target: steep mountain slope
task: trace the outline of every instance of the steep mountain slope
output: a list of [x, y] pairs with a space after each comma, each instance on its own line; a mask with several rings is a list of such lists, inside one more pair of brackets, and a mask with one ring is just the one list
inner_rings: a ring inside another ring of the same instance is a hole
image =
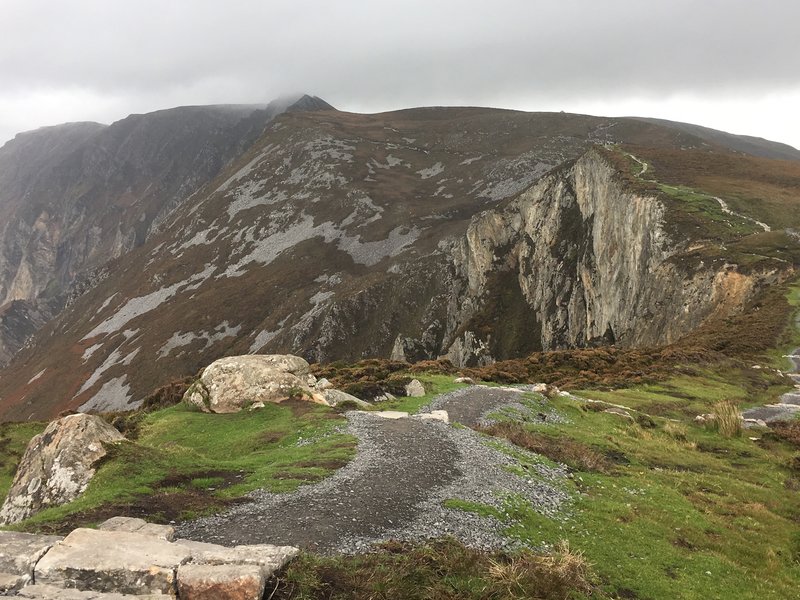
[[[5, 336], [0, 331], [0, 361], [5, 361], [37, 326], [36, 320], [26, 319], [24, 314], [32, 311], [48, 315], [57, 313], [63, 305], [67, 289], [78, 278], [91, 276], [91, 270], [143, 243], [149, 234], [177, 204], [218, 173], [227, 162], [241, 154], [262, 132], [268, 120], [290, 107], [296, 99], [285, 99], [266, 106], [226, 106], [184, 107], [143, 115], [132, 115], [109, 126], [92, 123], [69, 124], [21, 134], [0, 149], [0, 307], [18, 325]], [[318, 99], [307, 98], [294, 109], [325, 108]]]
[[[518, 355], [533, 350], [613, 342], [630, 346], [670, 342], [710, 318], [736, 310], [760, 288], [791, 274], [794, 262], [767, 249], [757, 256], [728, 251], [727, 246], [759, 234], [750, 221], [727, 215], [720, 221], [716, 201], [700, 205], [672, 196], [637, 175], [635, 152], [645, 148], [665, 158], [672, 150], [697, 162], [726, 150], [681, 131], [635, 120], [480, 109], [427, 108], [375, 115], [358, 115], [332, 111], [287, 113], [277, 118], [247, 152], [178, 207], [143, 244], [104, 266], [106, 278], [99, 278], [21, 352], [0, 379], [0, 417], [11, 419], [52, 416], [65, 408], [103, 410], [133, 407], [155, 386], [198, 369], [223, 354], [288, 351], [321, 361], [378, 356], [422, 358], [446, 354], [458, 365]], [[783, 189], [800, 181], [800, 174], [788, 173]], [[654, 173], [668, 172], [669, 159], [664, 158]]]

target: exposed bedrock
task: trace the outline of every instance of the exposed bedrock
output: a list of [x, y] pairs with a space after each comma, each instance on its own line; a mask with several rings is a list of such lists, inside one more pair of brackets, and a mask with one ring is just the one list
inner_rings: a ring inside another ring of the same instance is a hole
[[[784, 275], [777, 270], [740, 272], [737, 265], [711, 260], [705, 262], [687, 251], [689, 239], [677, 239], [666, 230], [667, 208], [660, 200], [630, 191], [618, 181], [616, 172], [598, 152], [591, 151], [572, 164], [550, 174], [502, 208], [487, 211], [473, 218], [464, 236], [453, 243], [450, 250], [453, 272], [443, 343], [439, 351], [458, 365], [479, 364], [541, 350], [613, 343], [627, 347], [654, 345], [673, 342], [714, 315], [725, 315], [740, 308], [762, 285], [774, 282]], [[396, 349], [425, 347], [423, 341], [401, 335], [395, 343]]]

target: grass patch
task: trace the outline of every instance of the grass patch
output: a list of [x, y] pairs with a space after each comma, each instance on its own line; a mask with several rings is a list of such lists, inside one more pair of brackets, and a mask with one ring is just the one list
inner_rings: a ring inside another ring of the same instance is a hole
[[[720, 397], [746, 397], [750, 376], [735, 372], [726, 375], [726, 385], [717, 391], [719, 381], [710, 375], [697, 375], [664, 382], [659, 389], [607, 391], [602, 399], [618, 404], [659, 405], [669, 418], [653, 416], [654, 427], [622, 421], [619, 417], [586, 408], [580, 400], [556, 396], [550, 401], [569, 421], [555, 425], [517, 424], [535, 440], [544, 438], [579, 447], [588, 447], [606, 457], [624, 456], [626, 460], [616, 462], [608, 472], [577, 469], [571, 481], [573, 501], [567, 518], [555, 521], [536, 512], [523, 499], [511, 497], [491, 515], [504, 520], [509, 535], [538, 547], [564, 538], [594, 565], [601, 583], [594, 597], [647, 598], [787, 598], [795, 594], [800, 582], [796, 525], [800, 518], [798, 471], [793, 471], [798, 449], [777, 435], [767, 435], [755, 442], [746, 437], [727, 437], [694, 424], [687, 412], [709, 412]], [[479, 512], [490, 508], [464, 505], [451, 507]], [[517, 442], [529, 438], [527, 434], [514, 432]], [[594, 398], [596, 391], [581, 393]]]
[[159, 522], [189, 518], [217, 510], [240, 500], [248, 492], [260, 487], [276, 493], [291, 491], [304, 482], [319, 480], [347, 462], [354, 455], [355, 439], [333, 430], [345, 420], [327, 407], [300, 401], [266, 405], [263, 409], [220, 415], [203, 413], [183, 404], [140, 415], [137, 440], [115, 444], [99, 467], [86, 492], [70, 504], [45, 510], [15, 527], [23, 530], [63, 532], [77, 526], [90, 525], [117, 514], [145, 517], [149, 520]]
[[595, 580], [590, 565], [580, 553], [572, 550], [566, 542], [558, 545], [550, 554], [523, 552], [512, 554], [480, 552], [466, 548], [454, 540], [440, 540], [424, 545], [386, 543], [376, 552], [357, 556], [324, 558], [305, 553], [290, 564], [268, 588], [267, 596], [275, 600], [314, 599], [343, 600], [404, 599], [413, 600], [528, 600], [534, 598], [544, 600], [562, 600], [588, 597], [595, 588]]
[[375, 405], [378, 410], [393, 410], [411, 413], [415, 413], [423, 406], [431, 402], [433, 398], [441, 394], [447, 393], [467, 386], [464, 384], [455, 384], [453, 375], [420, 374], [414, 375], [424, 386], [426, 394], [420, 397], [400, 397], [395, 400], [380, 402]]

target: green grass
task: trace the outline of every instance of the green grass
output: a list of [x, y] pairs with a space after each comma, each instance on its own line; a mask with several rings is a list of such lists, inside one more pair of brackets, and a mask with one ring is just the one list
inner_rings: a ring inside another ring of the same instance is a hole
[[485, 553], [469, 549], [450, 538], [419, 545], [386, 543], [378, 551], [354, 556], [322, 557], [304, 552], [268, 586], [267, 596], [274, 600], [324, 599], [329, 600], [532, 600], [559, 600], [588, 598], [594, 582], [590, 567], [582, 557], [564, 544], [548, 555], [520, 552], [511, 555], [500, 553]]
[[680, 418], [682, 423], [656, 417], [656, 427], [648, 430], [609, 414], [587, 409], [582, 402], [558, 396], [551, 401], [570, 421], [559, 425], [522, 425], [531, 431], [581, 444], [613, 457], [616, 463], [610, 473], [575, 471], [571, 483], [573, 502], [565, 520], [552, 520], [534, 512], [526, 502], [510, 497], [502, 510], [448, 501], [450, 506], [507, 519], [507, 534], [536, 546], [549, 545], [560, 539], [568, 540], [572, 548], [583, 552], [602, 580], [602, 595], [646, 599], [675, 598], [792, 598], [800, 584], [800, 565], [797, 561], [796, 523], [800, 517], [800, 503], [793, 489], [800, 481], [788, 465], [797, 450], [768, 437], [757, 443], [747, 437], [726, 438], [693, 424], [685, 412], [690, 408], [710, 412], [714, 401], [723, 396], [743, 397], [747, 389], [733, 380], [723, 385], [713, 377], [678, 378], [668, 384], [678, 395], [670, 397], [665, 387], [603, 393], [603, 400], [642, 407], [675, 402], [675, 409], [662, 411]]
[[189, 517], [216, 509], [254, 489], [263, 488], [273, 492], [287, 492], [306, 482], [319, 480], [345, 464], [354, 455], [355, 441], [352, 437], [332, 431], [345, 420], [325, 406], [299, 402], [294, 404], [268, 405], [262, 409], [225, 415], [207, 414], [182, 404], [144, 415], [138, 439], [118, 444], [110, 449], [109, 457], [99, 467], [86, 492], [70, 504], [45, 510], [14, 528], [29, 530], [55, 530], [80, 524], [92, 524], [108, 516], [108, 511], [138, 508], [153, 511], [149, 516], [154, 520]]
[[657, 416], [679, 419], [692, 418], [697, 415], [710, 412], [712, 405], [720, 401], [731, 400], [743, 408], [772, 402], [777, 396], [786, 391], [786, 385], [775, 385], [773, 376], [763, 369], [722, 367], [717, 371], [706, 369], [696, 369], [697, 375], [685, 375], [673, 377], [663, 382], [610, 391], [590, 390], [574, 392], [581, 397], [623, 405], [642, 412]]
[[424, 373], [422, 374], [414, 374], [413, 377], [418, 379], [424, 386], [426, 394], [420, 397], [399, 397], [395, 400], [378, 403], [375, 405], [378, 410], [391, 410], [411, 413], [415, 413], [423, 406], [431, 402], [435, 396], [449, 392], [466, 386], [463, 384], [454, 383], [455, 375], [441, 375]]
[[712, 195], [684, 186], [674, 186], [658, 182], [657, 186], [660, 191], [681, 202], [686, 212], [699, 215], [714, 222], [730, 228], [730, 232], [740, 236], [752, 234], [761, 231], [760, 227], [754, 223], [735, 215], [725, 213], [719, 203]]

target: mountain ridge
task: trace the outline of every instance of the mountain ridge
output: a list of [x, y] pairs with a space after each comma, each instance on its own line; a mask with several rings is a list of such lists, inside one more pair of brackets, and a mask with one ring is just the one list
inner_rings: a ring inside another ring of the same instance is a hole
[[[368, 115], [335, 111], [283, 113], [251, 146], [177, 207], [141, 245], [104, 264], [105, 275], [92, 283], [18, 355], [0, 380], [2, 418], [24, 419], [69, 408], [99, 410], [134, 406], [152, 389], [177, 376], [188, 375], [222, 355], [255, 352], [293, 352], [320, 361], [390, 355], [396, 350], [409, 359], [449, 355], [458, 364], [509, 357], [533, 350], [626, 340], [620, 323], [608, 329], [604, 316], [588, 328], [560, 316], [562, 333], [536, 341], [538, 328], [555, 316], [559, 297], [586, 298], [593, 277], [599, 277], [594, 251], [588, 253], [580, 241], [598, 215], [579, 212], [581, 189], [605, 191], [608, 207], [619, 194], [652, 197], [668, 211], [675, 251], [660, 261], [702, 292], [690, 303], [692, 316], [670, 334], [655, 333], [630, 344], [668, 342], [710, 316], [735, 311], [764, 285], [792, 270], [770, 256], [726, 268], [724, 246], [756, 231], [744, 223], [719, 221], [712, 201], [700, 210], [638, 180], [625, 143], [656, 152], [655, 173], [667, 173], [674, 150], [684, 160], [703, 161], [720, 147], [688, 133], [636, 120], [465, 108], [423, 109]], [[490, 277], [467, 293], [472, 266], [454, 250], [477, 219], [498, 218], [505, 210], [514, 223], [536, 207], [563, 206], [553, 213], [553, 233], [548, 243], [537, 226], [517, 240], [508, 236], [525, 227], [501, 228], [482, 261]], [[524, 249], [530, 238], [552, 248], [554, 264], [572, 264], [569, 277], [538, 283], [522, 257], [535, 254], [537, 244]], [[518, 320], [488, 322], [481, 317], [497, 296]], [[676, 296], [667, 310], [649, 307], [660, 319], [678, 319], [682, 307]], [[590, 186], [575, 184], [570, 175], [579, 164], [588, 169]], [[620, 242], [634, 241], [641, 226], [617, 229]], [[531, 289], [552, 287], [553, 298], [535, 300]], [[642, 289], [644, 277], [624, 274], [633, 292]], [[525, 343], [511, 340], [511, 326], [523, 325]], [[744, 285], [708, 285], [715, 278]], [[533, 194], [544, 177], [553, 185]], [[644, 305], [633, 312], [647, 322]]]

